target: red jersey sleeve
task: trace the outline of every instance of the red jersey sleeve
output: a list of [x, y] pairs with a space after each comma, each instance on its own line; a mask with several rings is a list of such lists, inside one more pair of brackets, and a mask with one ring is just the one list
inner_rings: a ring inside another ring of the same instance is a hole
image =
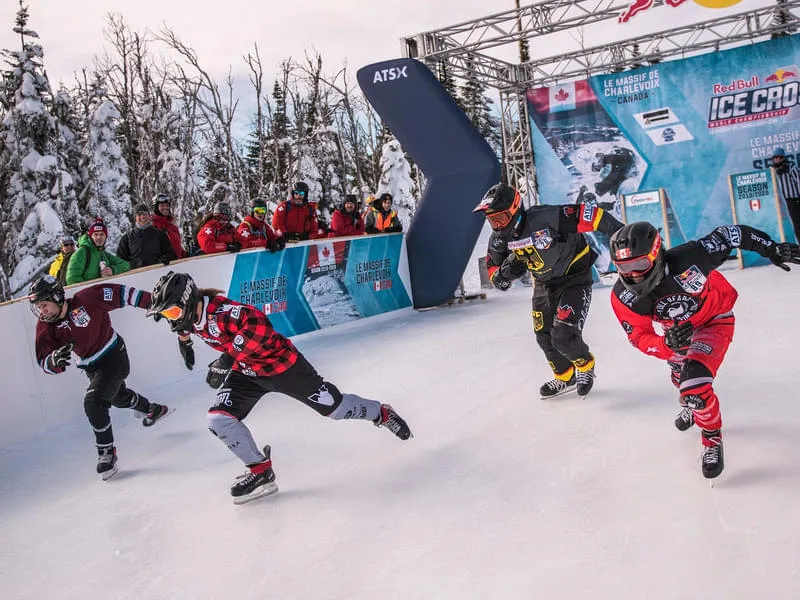
[[275, 232], [278, 236], [283, 235], [286, 231], [286, 202], [282, 202], [277, 208], [273, 214], [272, 223], [272, 227]]
[[645, 354], [662, 359], [670, 359], [675, 353], [665, 345], [664, 338], [654, 332], [652, 319], [647, 316], [636, 313], [622, 303], [612, 291], [611, 300], [612, 309], [626, 333], [631, 344]]

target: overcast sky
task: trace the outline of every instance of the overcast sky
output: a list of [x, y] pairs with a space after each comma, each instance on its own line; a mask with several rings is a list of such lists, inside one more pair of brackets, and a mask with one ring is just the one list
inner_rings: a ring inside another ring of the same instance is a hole
[[[260, 2], [249, 0], [226, 0], [219, 2], [188, 0], [28, 0], [30, 15], [29, 26], [40, 34], [45, 53], [46, 68], [54, 85], [60, 80], [72, 84], [72, 73], [92, 64], [93, 55], [100, 53], [104, 43], [103, 30], [108, 12], [120, 14], [136, 31], [157, 30], [165, 23], [189, 46], [197, 51], [202, 65], [218, 76], [225, 74], [231, 65], [236, 73], [244, 73], [246, 68], [241, 58], [258, 44], [268, 81], [274, 67], [288, 57], [302, 57], [305, 50], [313, 48], [321, 53], [328, 72], [335, 70], [346, 60], [352, 73], [367, 64], [401, 56], [399, 38], [498, 13], [515, 7], [513, 0], [271, 0]], [[618, 39], [638, 35], [649, 22], [662, 21], [666, 15], [676, 24], [690, 20], [705, 20], [721, 15], [724, 11], [708, 9], [689, 2], [677, 8], [654, 8], [625, 25], [605, 24], [603, 30]], [[17, 0], [1, 0], [0, 5], [0, 48], [19, 48], [19, 42], [12, 29], [18, 5]], [[533, 55], [548, 55], [577, 49], [577, 44], [568, 38], [555, 43], [533, 40]], [[745, 0], [725, 12], [734, 12], [769, 3], [769, 0]], [[513, 48], [507, 47], [508, 58], [514, 57]]]

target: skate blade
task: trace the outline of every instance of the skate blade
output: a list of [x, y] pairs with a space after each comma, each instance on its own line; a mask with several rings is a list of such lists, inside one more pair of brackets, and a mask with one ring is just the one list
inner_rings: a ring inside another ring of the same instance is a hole
[[248, 495], [233, 497], [233, 504], [245, 504], [262, 497], [274, 494], [278, 491], [278, 487], [275, 482], [271, 482], [255, 490]]
[[540, 394], [540, 399], [543, 400], [549, 400], [562, 396], [578, 391], [576, 387], [573, 387], [573, 388], [563, 391], [553, 395], [547, 396], [541, 396]]
[[114, 477], [118, 472], [118, 467], [115, 465], [113, 468], [100, 474], [99, 474], [102, 481], [107, 481]]

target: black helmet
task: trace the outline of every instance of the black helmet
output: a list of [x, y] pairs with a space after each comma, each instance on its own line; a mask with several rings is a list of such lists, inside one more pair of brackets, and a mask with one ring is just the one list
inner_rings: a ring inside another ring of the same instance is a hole
[[170, 198], [165, 194], [156, 194], [152, 199], [152, 212], [156, 215], [163, 216], [159, 210], [159, 205], [163, 203], [171, 204]]
[[483, 212], [494, 231], [504, 231], [513, 228], [521, 218], [521, 198], [518, 190], [503, 183], [499, 183], [489, 189], [473, 212]]
[[293, 196], [296, 193], [302, 196], [305, 202], [309, 202], [309, 187], [306, 183], [302, 181], [297, 181], [293, 186], [291, 192]]
[[59, 312], [49, 318], [44, 318], [34, 304], [39, 301], [48, 300], [55, 302], [61, 308], [65, 301], [65, 292], [62, 283], [56, 278], [50, 275], [45, 275], [35, 280], [29, 287], [29, 298], [32, 312], [38, 319], [47, 322], [53, 322], [58, 320]]
[[250, 215], [253, 216], [255, 209], [263, 209], [264, 215], [267, 210], [267, 204], [263, 199], [259, 198], [253, 198], [250, 203]]
[[[171, 331], [184, 332], [190, 332], [194, 321], [196, 304], [200, 299], [199, 290], [190, 275], [183, 273], [176, 273], [171, 271], [159, 278], [154, 287], [152, 294], [152, 302], [146, 316], [152, 316], [159, 313], [170, 321]], [[163, 313], [177, 307], [174, 315], [168, 315]]]
[[660, 234], [654, 226], [647, 222], [635, 222], [624, 226], [613, 234], [609, 243], [612, 259], [620, 275], [620, 279], [625, 287], [639, 296], [648, 295], [662, 281], [665, 271], [664, 251]]
[[229, 221], [232, 217], [232, 212], [230, 206], [227, 202], [223, 201], [219, 201], [214, 204], [212, 213], [214, 218], [216, 219], [218, 215], [226, 216]]

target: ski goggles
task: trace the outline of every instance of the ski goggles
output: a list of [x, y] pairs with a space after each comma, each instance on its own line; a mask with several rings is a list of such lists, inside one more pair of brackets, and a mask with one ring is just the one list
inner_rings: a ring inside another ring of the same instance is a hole
[[302, 190], [294, 190], [293, 189], [292, 194], [297, 196], [304, 197], [306, 196], [306, 191]]
[[172, 321], [180, 319], [184, 315], [184, 310], [179, 306], [175, 305], [159, 311], [162, 316], [168, 320]]
[[505, 210], [493, 213], [486, 213], [486, 218], [492, 228], [496, 230], [506, 228], [513, 218], [513, 212], [509, 209]]
[[266, 208], [262, 207], [257, 207], [253, 208], [253, 213], [259, 215], [265, 215], [266, 213]]
[[616, 250], [615, 255], [614, 264], [621, 275], [629, 277], [637, 276], [645, 274], [652, 268], [658, 255], [661, 245], [661, 238], [659, 234], [654, 240], [652, 248], [648, 254], [632, 258], [625, 258], [625, 255], [630, 253], [630, 248], [621, 248]]

